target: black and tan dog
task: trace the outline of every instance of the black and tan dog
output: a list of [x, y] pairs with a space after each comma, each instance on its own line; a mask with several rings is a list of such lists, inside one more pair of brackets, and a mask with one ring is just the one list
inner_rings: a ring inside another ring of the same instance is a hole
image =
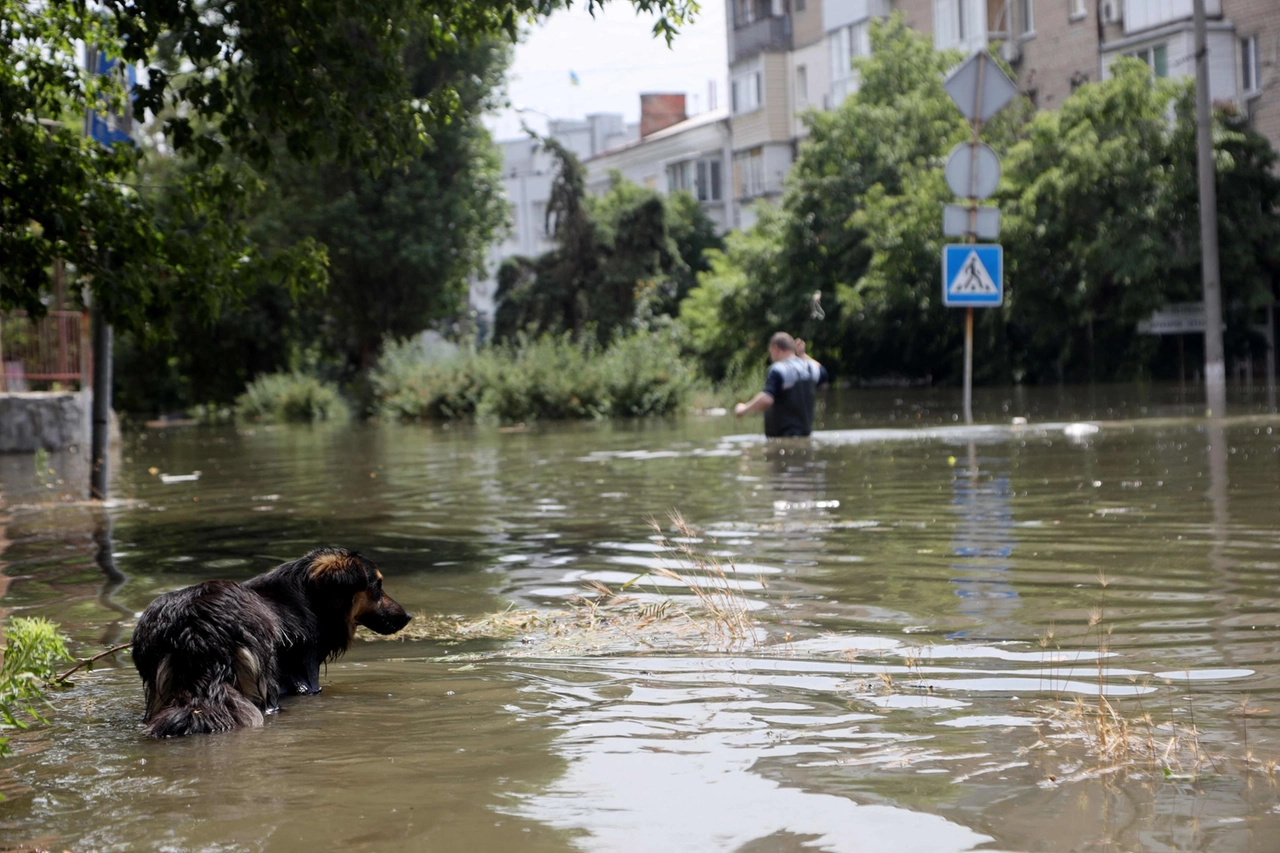
[[221, 731], [263, 725], [263, 715], [277, 711], [280, 693], [318, 693], [320, 665], [345, 653], [359, 624], [385, 635], [402, 629], [412, 617], [382, 590], [382, 575], [369, 559], [344, 549], [322, 548], [240, 584], [229, 581], [211, 581], [158, 596], [145, 611], [134, 630], [132, 656], [146, 689], [146, 734], [159, 738]]

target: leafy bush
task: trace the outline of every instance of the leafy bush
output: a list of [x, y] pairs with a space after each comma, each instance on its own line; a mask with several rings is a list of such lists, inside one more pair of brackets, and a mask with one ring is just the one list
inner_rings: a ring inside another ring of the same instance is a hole
[[483, 384], [478, 372], [481, 367], [480, 360], [475, 354], [461, 354], [438, 360], [427, 360], [417, 340], [408, 339], [400, 341], [388, 341], [377, 364], [369, 374], [374, 397], [374, 414], [387, 419], [451, 419], [469, 416], [475, 413]]
[[694, 371], [681, 357], [676, 344], [667, 336], [640, 333], [613, 343], [598, 364], [610, 402], [610, 413], [615, 416], [642, 416], [671, 414], [684, 408], [694, 384]]
[[480, 356], [490, 362], [485, 385], [477, 412], [480, 417], [505, 422], [519, 422], [538, 418], [557, 419], [577, 419], [605, 417], [611, 413], [606, 389], [601, 379], [598, 363], [599, 351], [591, 336], [579, 343], [566, 334], [561, 336], [547, 335], [530, 341], [521, 334], [513, 344], [491, 348]]
[[382, 417], [406, 420], [469, 417], [510, 423], [538, 419], [573, 419], [670, 414], [684, 407], [694, 382], [693, 370], [681, 359], [677, 346], [668, 336], [640, 333], [617, 341], [602, 351], [590, 333], [577, 342], [569, 335], [548, 335], [533, 339], [520, 334], [514, 342], [443, 360], [428, 361], [414, 342], [389, 342], [371, 376], [375, 399], [374, 412]]
[[236, 400], [236, 414], [247, 420], [270, 422], [307, 422], [346, 419], [350, 411], [335, 385], [298, 372], [263, 375], [254, 380]]
[[[62, 636], [57, 633], [57, 625], [43, 618], [16, 618], [11, 620], [4, 633], [5, 645], [0, 658], [0, 729], [25, 729], [33, 722], [44, 722], [37, 709], [46, 702], [44, 688], [57, 677], [56, 664], [71, 659]], [[0, 755], [8, 754], [8, 739], [0, 736]]]

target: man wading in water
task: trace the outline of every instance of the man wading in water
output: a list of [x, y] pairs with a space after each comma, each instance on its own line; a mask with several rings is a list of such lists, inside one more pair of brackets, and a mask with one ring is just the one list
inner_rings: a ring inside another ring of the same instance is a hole
[[784, 332], [777, 332], [769, 341], [769, 352], [772, 363], [767, 374], [764, 390], [747, 403], [740, 403], [735, 406], [735, 415], [739, 417], [761, 411], [765, 413], [765, 433], [767, 437], [803, 437], [811, 434], [814, 419], [817, 386], [823, 381], [824, 370], [819, 363], [803, 354], [803, 344]]

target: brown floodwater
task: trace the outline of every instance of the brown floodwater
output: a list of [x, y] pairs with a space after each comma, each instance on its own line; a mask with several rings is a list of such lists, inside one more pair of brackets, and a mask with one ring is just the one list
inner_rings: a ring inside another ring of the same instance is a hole
[[[1191, 417], [1197, 402], [1168, 387], [986, 392], [977, 401], [986, 427], [958, 428], [951, 391], [859, 391], [828, 401], [814, 440], [764, 443], [731, 417], [536, 426], [515, 432], [474, 425], [202, 428], [126, 433], [107, 510], [72, 501], [78, 461], [55, 455], [43, 471], [9, 456], [0, 470], [0, 614], [54, 618], [83, 655], [127, 639], [137, 615], [158, 593], [210, 578], [244, 579], [324, 543], [357, 548], [378, 560], [389, 592], [413, 612], [475, 616], [509, 608], [559, 609], [594, 580], [616, 590], [664, 562], [647, 519], [677, 507], [698, 531], [698, 547], [731, 564], [757, 625], [759, 642], [667, 652], [643, 643], [591, 655], [514, 640], [361, 642], [325, 672], [321, 696], [292, 700], [261, 729], [157, 743], [141, 737], [142, 687], [125, 652], [53, 696], [47, 724], [13, 736], [14, 756], [0, 760], [0, 849], [100, 850], [779, 851], [1154, 850], [1272, 851], [1280, 849], [1280, 788], [1267, 763], [1280, 759], [1280, 423], [1261, 403], [1218, 425]], [[1133, 730], [1159, 757], [1135, 762], [1099, 755], [1086, 715], [1100, 695]], [[687, 589], [641, 586], [688, 603]]]

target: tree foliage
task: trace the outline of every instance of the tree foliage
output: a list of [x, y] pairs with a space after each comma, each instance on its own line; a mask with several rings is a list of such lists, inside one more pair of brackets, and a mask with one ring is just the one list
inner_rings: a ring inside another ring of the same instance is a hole
[[172, 337], [123, 335], [118, 354], [120, 403], [131, 411], [182, 410], [201, 404], [229, 404], [257, 375], [306, 369], [347, 381], [359, 369], [369, 367], [385, 336], [409, 337], [440, 320], [463, 316], [469, 276], [481, 269], [484, 251], [507, 216], [499, 181], [500, 155], [480, 120], [499, 96], [508, 54], [506, 45], [489, 41], [445, 62], [431, 61], [419, 52], [410, 71], [423, 90], [441, 77], [456, 79], [462, 100], [451, 122], [436, 131], [430, 147], [414, 158], [374, 173], [355, 166], [287, 161], [276, 163], [265, 178], [265, 188], [248, 214], [248, 236], [268, 254], [296, 244], [324, 247], [326, 284], [299, 296], [271, 277], [258, 278], [239, 301], [223, 310], [212, 323], [192, 312], [177, 312]]
[[[261, 0], [249, 4], [220, 0], [110, 0], [92, 5], [78, 0], [0, 0], [0, 185], [6, 190], [0, 208], [0, 308], [21, 307], [40, 313], [53, 259], [64, 258], [92, 287], [109, 319], [135, 332], [187, 302], [217, 310], [243, 281], [242, 271], [261, 262], [245, 239], [244, 220], [234, 217], [254, 186], [241, 172], [221, 166], [228, 155], [258, 171], [280, 158], [358, 166], [374, 170], [417, 157], [437, 133], [452, 122], [464, 98], [459, 78], [441, 74], [415, 97], [407, 62], [413, 52], [440, 63], [492, 38], [514, 40], [521, 25], [546, 16], [563, 3], [558, 0], [474, 0], [464, 3], [427, 0]], [[123, 109], [127, 95], [124, 74], [97, 75], [81, 68], [79, 44], [94, 45], [109, 56], [145, 68], [131, 97], [136, 115], [158, 120], [166, 150], [194, 159], [203, 170], [190, 178], [186, 202], [175, 205], [176, 221], [146, 192], [130, 186], [140, 154], [123, 146], [109, 152], [79, 138], [79, 119], [92, 109]], [[670, 38], [698, 7], [692, 0], [630, 0], [637, 10], [656, 13], [655, 33]], [[311, 280], [313, 254], [294, 278], [300, 284]], [[195, 269], [196, 260], [209, 260], [211, 269]], [[211, 223], [230, 212], [222, 227]], [[604, 0], [585, 0], [593, 10]], [[204, 248], [190, 255], [194, 240]]]
[[712, 222], [692, 195], [680, 192], [666, 197], [627, 181], [614, 172], [608, 191], [599, 197], [586, 196], [584, 168], [574, 154], [553, 138], [541, 142], [553, 156], [557, 166], [547, 206], [547, 222], [557, 246], [537, 259], [509, 258], [499, 271], [494, 335], [505, 341], [521, 333], [568, 332], [578, 337], [590, 326], [602, 343], [608, 342], [618, 331], [650, 326], [673, 313], [692, 285], [698, 272], [708, 269], [704, 253], [721, 245]]

